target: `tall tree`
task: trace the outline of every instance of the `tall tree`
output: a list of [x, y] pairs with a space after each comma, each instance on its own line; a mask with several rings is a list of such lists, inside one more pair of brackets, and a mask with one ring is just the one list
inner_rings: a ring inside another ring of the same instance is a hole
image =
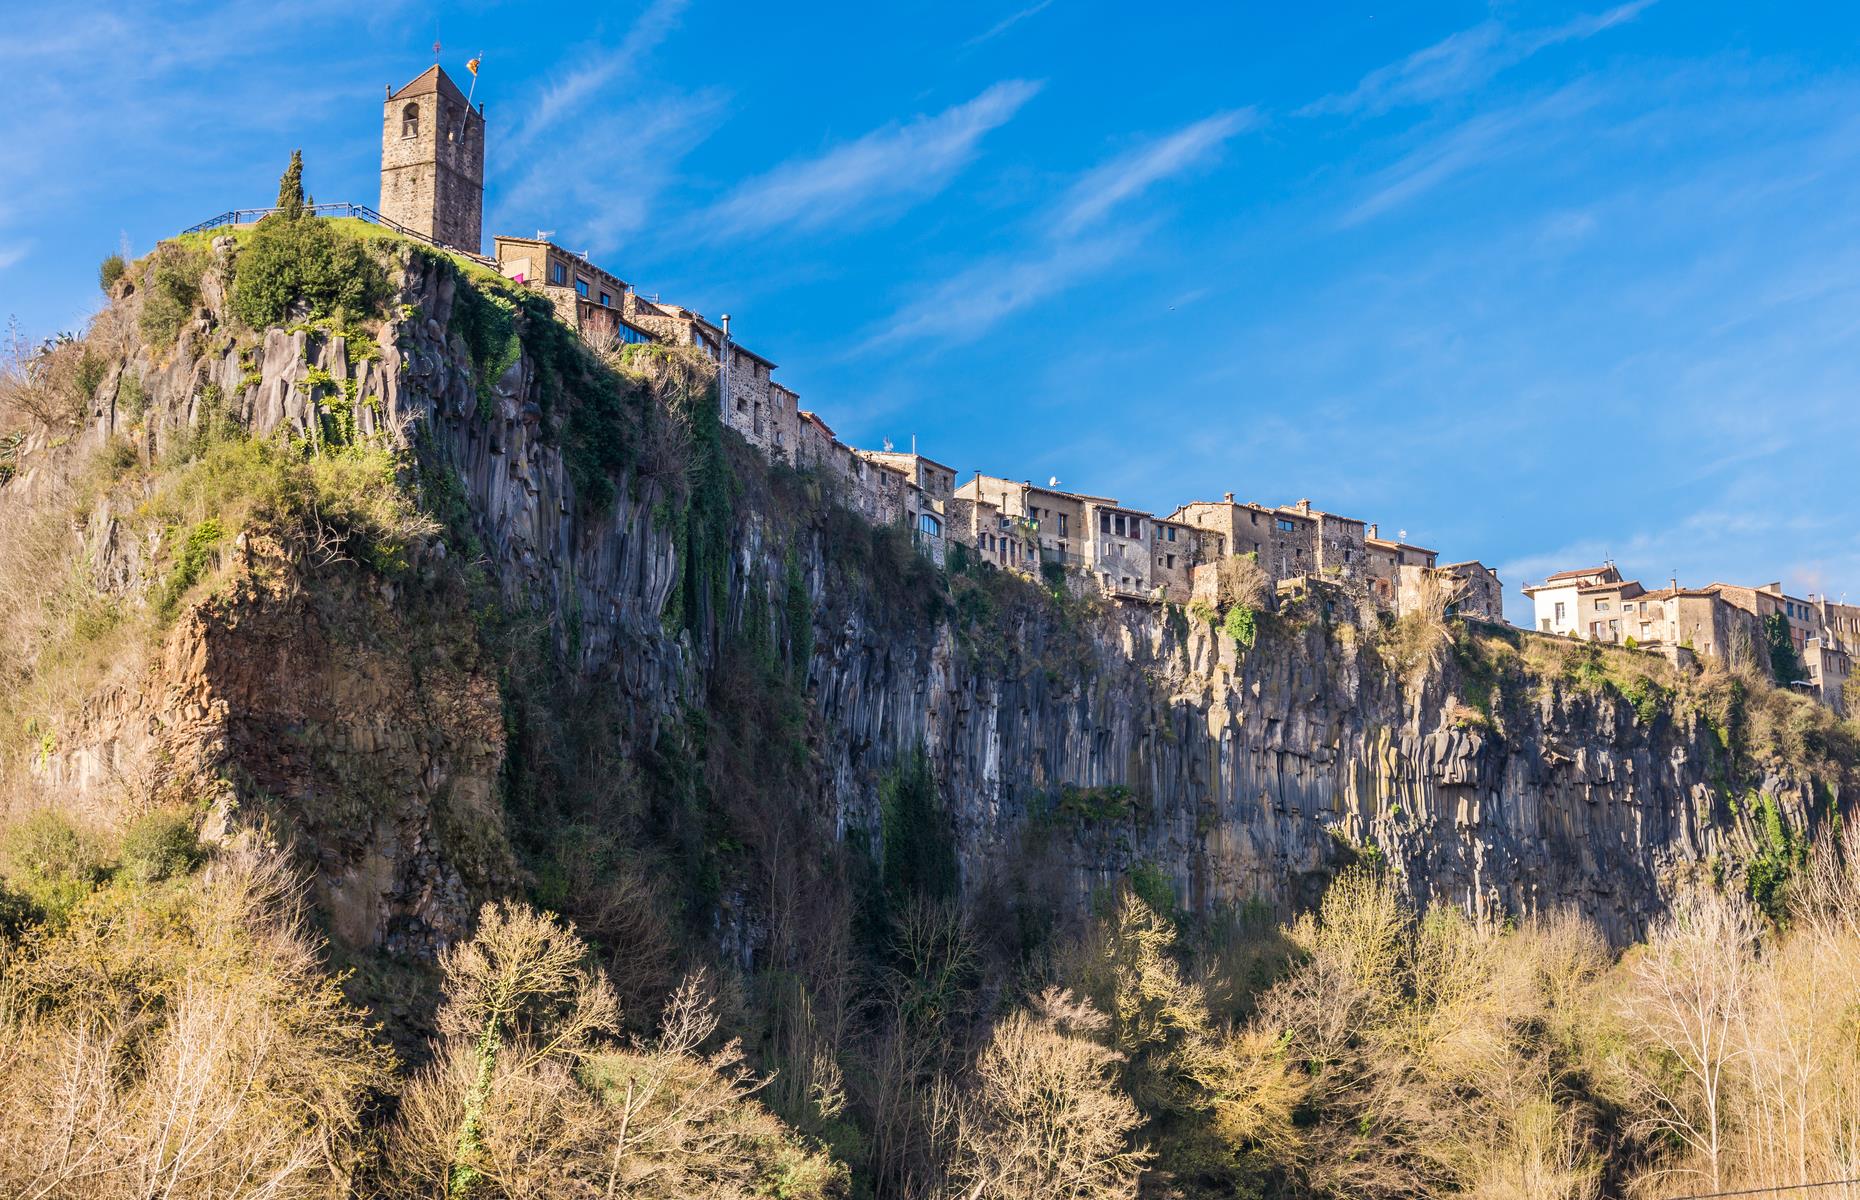
[[303, 215], [305, 208], [305, 201], [302, 178], [302, 155], [299, 149], [293, 151], [289, 165], [281, 177], [276, 206], [287, 219], [295, 220]]

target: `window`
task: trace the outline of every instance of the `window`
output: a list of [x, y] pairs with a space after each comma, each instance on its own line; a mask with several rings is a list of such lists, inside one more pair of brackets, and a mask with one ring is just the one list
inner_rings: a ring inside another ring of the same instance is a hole
[[403, 108], [401, 138], [416, 138], [419, 133], [419, 107], [417, 102], [410, 102]]
[[603, 306], [611, 306], [612, 301], [610, 293], [602, 290], [599, 294], [599, 303]]
[[1169, 569], [1174, 569], [1176, 557], [1173, 553], [1165, 555], [1166, 564]]
[[1352, 550], [1349, 548], [1345, 548], [1343, 552], [1343, 561], [1349, 564], [1352, 560]]
[[1566, 619], [1566, 607], [1564, 602], [1556, 602], [1554, 610], [1555, 619], [1559, 624]]
[[1286, 532], [1291, 532], [1296, 530], [1296, 524], [1292, 520], [1283, 518], [1276, 519], [1276, 526], [1279, 531]]
[[1545, 618], [1541, 620], [1542, 632], [1551, 632], [1551, 622], [1549, 618]]
[[1068, 518], [1066, 513], [1060, 513], [1058, 516], [1058, 534], [1061, 538], [1068, 536]]
[[1177, 540], [1177, 529], [1172, 526], [1166, 528], [1166, 540], [1173, 542]]
[[564, 263], [553, 261], [549, 264], [550, 282], [557, 285], [565, 285], [567, 281], [567, 269]]
[[1108, 535], [1111, 531], [1111, 516], [1107, 511], [1100, 510], [1100, 532]]
[[1604, 612], [1609, 611], [1609, 602], [1605, 600], [1597, 600], [1595, 603], [1595, 610], [1598, 612]]
[[1001, 528], [1006, 529], [1008, 526], [1008, 519], [1005, 517], [1001, 517]]
[[1114, 530], [1116, 535], [1120, 537], [1127, 536], [1127, 524], [1126, 517], [1122, 514], [1117, 514], [1114, 518]]
[[590, 293], [590, 283], [585, 279], [577, 277], [575, 286], [576, 292], [583, 298], [587, 298]]
[[941, 521], [934, 515], [929, 513], [922, 513], [919, 518], [919, 528], [922, 533], [940, 537], [942, 533]]

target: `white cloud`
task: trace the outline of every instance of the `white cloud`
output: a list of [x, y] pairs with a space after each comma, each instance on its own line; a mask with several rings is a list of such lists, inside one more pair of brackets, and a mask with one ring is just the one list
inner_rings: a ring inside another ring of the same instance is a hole
[[0, 246], [0, 270], [8, 269], [24, 259], [31, 248], [32, 243], [28, 241], [9, 245]]
[[1348, 228], [1413, 201], [1454, 178], [1516, 154], [1540, 152], [1546, 144], [1540, 133], [1549, 128], [1554, 138], [1556, 127], [1594, 107], [1602, 99], [1595, 89], [1578, 82], [1536, 101], [1469, 119], [1403, 157], [1372, 177], [1370, 194], [1349, 209], [1339, 223]]
[[579, 119], [590, 101], [601, 99], [615, 80], [631, 74], [639, 62], [660, 45], [676, 28], [688, 0], [655, 0], [629, 29], [618, 48], [594, 55], [546, 87], [504, 145], [504, 156], [514, 159], [536, 139], [569, 120]]
[[[629, 236], [647, 227], [656, 201], [672, 183], [684, 154], [705, 139], [723, 118], [727, 99], [719, 92], [705, 92], [689, 96], [662, 96], [634, 103], [607, 106], [577, 117], [506, 173], [507, 183], [498, 191], [490, 222], [494, 228], [524, 230], [543, 225], [555, 231], [557, 241], [598, 256], [616, 251]], [[625, 187], [614, 187], [614, 180], [625, 180]]]
[[1103, 270], [1135, 248], [1138, 239], [1134, 231], [1100, 238], [1069, 240], [1023, 256], [1000, 256], [979, 261], [928, 289], [897, 312], [860, 349], [864, 350], [928, 338], [958, 343], [975, 339], [1007, 316], [1057, 294]]
[[972, 46], [988, 41], [1004, 33], [1014, 26], [1046, 9], [1052, 4], [1054, 0], [1038, 0], [1038, 2], [1014, 12], [1002, 19], [985, 31], [970, 39], [965, 45]]
[[1009, 121], [1040, 89], [1040, 83], [1011, 79], [992, 86], [977, 97], [938, 114], [878, 130], [814, 157], [790, 161], [743, 183], [701, 218], [711, 234], [726, 236], [765, 232], [784, 227], [811, 232], [853, 220], [885, 203], [934, 195], [973, 159], [983, 136]]
[[1196, 165], [1241, 131], [1257, 125], [1259, 119], [1253, 109], [1217, 113], [1168, 136], [1149, 143], [1089, 171], [1070, 188], [1055, 226], [1061, 237], [1075, 234], [1105, 218], [1120, 204], [1139, 195], [1154, 184]]
[[1094, 233], [1119, 206], [1202, 162], [1230, 138], [1258, 122], [1251, 109], [1218, 113], [1131, 149], [1081, 173], [1064, 192], [1053, 214], [1034, 227], [1038, 232], [1021, 252], [989, 256], [922, 290], [858, 348], [858, 352], [929, 338], [956, 343], [977, 339], [1004, 318], [1069, 289], [1105, 271], [1138, 248], [1151, 228], [1151, 222], [1125, 223], [1106, 233]]
[[1570, 41], [1585, 39], [1632, 20], [1656, 0], [1633, 0], [1601, 13], [1580, 16], [1554, 29], [1516, 32], [1493, 20], [1452, 35], [1401, 60], [1368, 73], [1349, 93], [1327, 96], [1299, 110], [1301, 115], [1365, 113], [1373, 116], [1397, 107], [1430, 103], [1472, 91], [1506, 69], [1543, 50]]

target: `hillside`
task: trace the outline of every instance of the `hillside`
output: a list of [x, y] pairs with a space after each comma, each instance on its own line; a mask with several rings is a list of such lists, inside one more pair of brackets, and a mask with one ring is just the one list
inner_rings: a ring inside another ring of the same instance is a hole
[[[123, 271], [91, 330], [17, 363], [0, 422], [0, 787], [7, 803], [8, 1059], [56, 1076], [57, 1047], [109, 1035], [102, 1052], [160, 1065], [184, 1021], [239, 1023], [197, 1003], [243, 979], [279, 1029], [326, 1030], [297, 1060], [250, 1050], [279, 1096], [319, 1080], [287, 1121], [226, 1108], [226, 1128], [302, 1128], [225, 1171], [278, 1172], [293, 1193], [526, 1194], [572, 1184], [613, 1194], [1053, 1195], [1065, 1177], [1014, 1140], [1033, 1121], [1102, 1138], [1067, 1151], [1099, 1165], [1080, 1194], [1454, 1194], [1540, 1167], [1544, 1195], [1584, 1195], [1696, 1157], [1698, 1144], [1634, 1107], [1633, 1071], [1655, 1071], [1652, 1024], [1578, 1028], [1585, 1005], [1631, 1014], [1635, 971], [1711, 921], [1816, 952], [1820, 985], [1854, 972], [1853, 930], [1824, 922], [1854, 878], [1835, 849], [1860, 755], [1851, 726], [1746, 672], [1677, 673], [1661, 659], [1421, 614], [1389, 622], [1289, 597], [1233, 633], [1203, 613], [1052, 592], [954, 552], [944, 568], [839, 504], [830, 481], [771, 462], [719, 424], [711, 363], [682, 349], [584, 347], [538, 298], [480, 268], [354, 222], [275, 218], [235, 236], [180, 238]], [[146, 1068], [93, 1093], [98, 1147], [137, 1142], [161, 1072]], [[123, 1167], [100, 1148], [45, 1194], [183, 1171], [161, 1152]], [[1437, 1155], [1427, 1096], [1491, 1125], [1493, 1142]], [[152, 1026], [73, 983], [88, 972], [165, 997]], [[1034, 1070], [1066, 1070], [1080, 1112], [1024, 1112]], [[47, 1186], [46, 1146], [9, 1141], [8, 1189]], [[526, 954], [553, 966], [532, 994], [487, 985]], [[606, 1134], [635, 1112], [658, 1113], [650, 1147]], [[1712, 1142], [1713, 1183], [1744, 1173]], [[1750, 949], [1752, 979], [1783, 959]], [[1355, 1013], [1346, 1039], [1322, 1017]]]

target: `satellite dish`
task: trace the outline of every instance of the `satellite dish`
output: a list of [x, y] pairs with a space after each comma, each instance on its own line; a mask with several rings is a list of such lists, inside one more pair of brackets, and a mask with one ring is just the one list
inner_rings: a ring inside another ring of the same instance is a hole
[[1398, 540], [1405, 542], [1408, 536], [1408, 532], [1404, 529], [1398, 530]]
[[1049, 487], [1056, 488], [1060, 485], [1060, 481], [1057, 476], [1051, 476], [1049, 479]]
[[893, 451], [893, 444], [892, 440], [888, 438], [884, 438], [882, 442], [884, 452], [888, 453]]

